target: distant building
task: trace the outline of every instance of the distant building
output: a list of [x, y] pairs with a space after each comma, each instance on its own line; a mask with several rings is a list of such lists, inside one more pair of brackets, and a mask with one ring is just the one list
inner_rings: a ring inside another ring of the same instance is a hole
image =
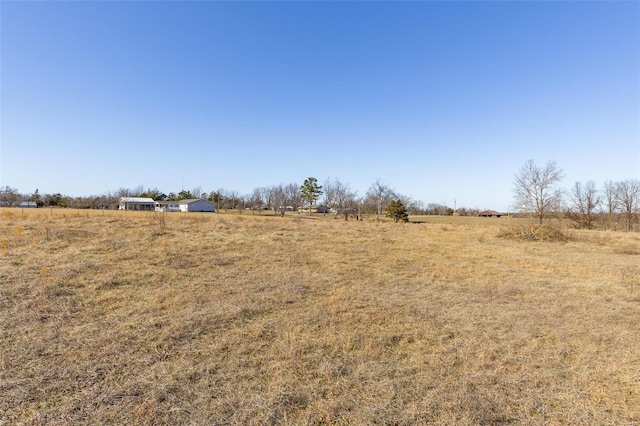
[[[312, 213], [331, 213], [331, 209], [327, 206], [323, 205], [311, 205], [310, 209]], [[298, 208], [299, 213], [300, 212], [308, 212], [309, 210], [309, 206], [302, 206]]]
[[499, 217], [503, 216], [503, 214], [493, 210], [486, 210], [479, 213], [480, 218], [481, 217]]
[[181, 212], [215, 212], [215, 204], [207, 200], [201, 199], [187, 199], [179, 201], [180, 207], [179, 207]]
[[17, 206], [17, 207], [22, 208], [37, 208], [37, 203], [33, 201], [21, 201]]
[[200, 199], [184, 199], [186, 200], [172, 201], [156, 201], [154, 204], [155, 211], [164, 212], [215, 212], [215, 206], [211, 201]]
[[339, 208], [335, 209], [331, 208], [331, 213], [335, 215], [351, 215], [355, 216], [357, 214], [357, 210], [354, 208]]
[[168, 201], [156, 200], [154, 204], [155, 211], [160, 212], [179, 212], [180, 210], [180, 206], [179, 201]]
[[154, 205], [154, 201], [152, 198], [134, 197], [121, 197], [119, 205], [119, 210], [124, 210], [147, 211], [153, 211], [155, 206]]

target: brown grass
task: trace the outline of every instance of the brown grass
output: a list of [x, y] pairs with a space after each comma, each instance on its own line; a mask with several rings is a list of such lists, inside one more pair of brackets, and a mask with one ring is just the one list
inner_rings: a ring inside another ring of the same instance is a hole
[[474, 220], [449, 223], [396, 224], [316, 218], [174, 213], [161, 218], [152, 213], [35, 210], [27, 212], [3, 209], [0, 230], [0, 424], [447, 424], [638, 424], [640, 420], [640, 240], [639, 234], [576, 230], [568, 242], [526, 242], [498, 237], [501, 227]]

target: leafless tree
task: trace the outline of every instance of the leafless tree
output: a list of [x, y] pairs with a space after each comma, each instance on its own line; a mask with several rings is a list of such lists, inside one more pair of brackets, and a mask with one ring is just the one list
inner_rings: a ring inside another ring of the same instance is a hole
[[270, 196], [274, 213], [279, 213], [283, 218], [286, 211], [287, 203], [284, 185], [281, 184], [276, 186], [271, 187], [270, 191], [271, 195]]
[[323, 184], [323, 203], [330, 208], [336, 208], [336, 186], [343, 184], [337, 178], [333, 180], [331, 178], [327, 178]]
[[115, 192], [115, 196], [118, 200], [119, 199], [123, 197], [129, 197], [134, 196], [134, 191], [128, 188], [120, 188]]
[[287, 206], [291, 206], [293, 210], [297, 210], [301, 203], [301, 198], [300, 185], [293, 183], [285, 185], [284, 190]]
[[254, 214], [257, 209], [261, 215], [262, 214], [262, 210], [265, 203], [265, 188], [259, 187], [254, 189], [252, 193], [248, 198], [249, 206]]
[[358, 205], [356, 197], [357, 197], [357, 192], [351, 190], [350, 185], [343, 182], [336, 178], [332, 181], [326, 181], [325, 192], [332, 192], [328, 199], [325, 195], [325, 200], [328, 206], [336, 210], [337, 214], [343, 215], [346, 221], [348, 219], [349, 215], [356, 216], [358, 212], [357, 211]]
[[236, 209], [241, 201], [241, 197], [238, 191], [230, 190], [225, 192], [223, 199], [225, 202], [228, 209]]
[[612, 223], [614, 214], [617, 212], [620, 206], [617, 194], [617, 183], [609, 180], [604, 182], [602, 191], [603, 197], [604, 206], [608, 215], [610, 225]]
[[[109, 209], [116, 208], [119, 202], [119, 198], [113, 193], [111, 191], [107, 191], [105, 195], [106, 200], [105, 204]], [[48, 197], [45, 197], [45, 203], [47, 205], [57, 205], [57, 201], [58, 197], [55, 196], [58, 194], [54, 194], [50, 196], [49, 200], [46, 199]], [[52, 200], [55, 204], [51, 204]]]
[[239, 214], [243, 214], [243, 210], [250, 208], [251, 204], [251, 194], [242, 194], [238, 196], [236, 207], [238, 211]]
[[396, 193], [396, 199], [402, 202], [403, 205], [407, 211], [408, 212], [411, 210], [415, 210], [414, 206], [415, 206], [416, 203], [411, 196], [406, 195], [398, 193]]
[[376, 215], [382, 215], [387, 206], [391, 200], [395, 197], [395, 193], [385, 184], [378, 179], [371, 185], [366, 194], [366, 200], [373, 205], [375, 209]]
[[628, 231], [632, 231], [633, 221], [635, 216], [640, 210], [640, 180], [626, 180], [617, 183], [616, 187], [616, 191], [618, 202], [622, 208], [622, 212], [624, 216]]
[[600, 205], [601, 201], [600, 197], [594, 181], [589, 181], [585, 184], [583, 186], [581, 182], [576, 182], [569, 195], [570, 203], [571, 203], [572, 217], [582, 226], [588, 229], [592, 229], [595, 210]]
[[194, 199], [200, 199], [202, 194], [202, 190], [200, 186], [195, 186], [191, 191], [191, 193]]
[[264, 199], [265, 209], [270, 210], [276, 211], [277, 207], [275, 204], [276, 195], [278, 188], [277, 186], [268, 186], [263, 188], [263, 195]]
[[410, 215], [411, 214], [417, 215], [419, 214], [423, 214], [424, 209], [424, 202], [419, 200], [412, 200], [411, 204], [407, 207]]
[[1, 201], [7, 204], [7, 206], [13, 206], [17, 202], [20, 197], [18, 190], [9, 186], [4, 186], [0, 191], [0, 201]]
[[554, 161], [550, 161], [543, 167], [537, 166], [533, 160], [528, 160], [515, 177], [514, 187], [515, 197], [515, 206], [519, 211], [531, 214], [541, 223], [546, 215], [559, 210], [562, 200], [562, 192], [555, 187], [563, 179], [563, 172]]
[[139, 185], [133, 189], [132, 192], [131, 196], [136, 197], [138, 197], [145, 192], [144, 187], [144, 185]]

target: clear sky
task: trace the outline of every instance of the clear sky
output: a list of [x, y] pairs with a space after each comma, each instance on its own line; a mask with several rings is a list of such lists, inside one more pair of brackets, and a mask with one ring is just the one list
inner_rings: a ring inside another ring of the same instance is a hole
[[155, 2], [151, 1], [79, 2], [1, 1], [1, 115], [0, 186], [8, 185], [24, 193], [60, 193], [76, 196], [100, 194], [123, 187], [156, 187], [166, 193], [199, 187], [206, 192], [223, 188], [249, 194], [255, 187], [302, 181], [311, 175], [321, 182], [336, 176], [362, 195], [377, 178], [401, 193], [422, 201], [507, 211], [513, 202], [513, 176], [529, 158], [541, 164], [553, 159], [565, 172], [564, 187], [569, 188], [575, 181], [640, 179], [640, 1], [427, 2]]

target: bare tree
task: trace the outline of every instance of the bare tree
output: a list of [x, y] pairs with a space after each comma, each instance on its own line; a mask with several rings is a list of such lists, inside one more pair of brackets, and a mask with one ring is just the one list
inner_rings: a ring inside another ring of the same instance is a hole
[[607, 215], [608, 213], [609, 224], [611, 224], [613, 220], [613, 216], [620, 207], [618, 198], [617, 193], [617, 184], [610, 180], [603, 183], [603, 200], [606, 210]]
[[337, 178], [332, 180], [328, 179], [323, 186], [324, 190], [324, 203], [329, 207], [336, 211], [337, 214], [344, 215], [346, 221], [349, 215], [355, 216], [357, 212], [356, 192], [352, 191], [349, 184], [346, 184]]
[[283, 218], [287, 207], [287, 203], [284, 185], [280, 184], [271, 188], [271, 194], [272, 206], [275, 213], [279, 213]]
[[142, 185], [139, 185], [132, 190], [132, 192], [131, 196], [138, 197], [142, 194], [144, 193], [144, 185], [140, 184]]
[[377, 215], [382, 215], [386, 207], [395, 196], [394, 191], [392, 190], [385, 184], [378, 179], [371, 186], [366, 193], [366, 197], [367, 201], [373, 205], [375, 209]]
[[627, 227], [627, 231], [632, 231], [633, 220], [635, 216], [640, 210], [640, 180], [626, 180], [617, 183], [616, 188], [617, 186], [616, 192], [618, 201], [622, 209]]
[[[106, 200], [105, 203], [108, 209], [117, 208], [119, 202], [119, 198], [115, 197], [117, 196], [110, 191], [107, 191], [105, 195]], [[57, 205], [57, 201], [61, 198], [60, 194], [54, 194], [45, 196], [45, 205]]]
[[262, 214], [262, 210], [265, 203], [264, 194], [265, 196], [265, 188], [261, 187], [254, 189], [252, 193], [248, 197], [248, 201], [253, 214], [256, 209]]
[[330, 177], [326, 179], [323, 185], [324, 191], [323, 196], [323, 200], [324, 204], [330, 208], [336, 208], [336, 186], [342, 184], [337, 178], [332, 181]]
[[424, 202], [419, 200], [413, 200], [411, 204], [409, 205], [408, 206], [408, 210], [410, 214], [414, 214], [417, 215], [419, 214], [423, 214], [425, 208], [424, 207]]
[[336, 210], [336, 213], [344, 216], [345, 220], [348, 220], [349, 215], [356, 216], [358, 207], [356, 199], [357, 193], [351, 190], [350, 185], [343, 182], [336, 178], [332, 181], [326, 181], [325, 191], [331, 193], [330, 197], [325, 197], [328, 206]]
[[119, 199], [123, 197], [129, 197], [134, 196], [134, 191], [128, 188], [122, 188], [124, 187], [120, 188], [115, 192], [115, 196], [118, 200]]
[[251, 200], [251, 194], [242, 194], [238, 196], [238, 197], [236, 206], [239, 214], [243, 214], [243, 210], [248, 209], [250, 208]]
[[580, 182], [576, 182], [569, 195], [570, 203], [571, 201], [572, 217], [583, 227], [589, 229], [593, 228], [593, 221], [595, 209], [600, 205], [601, 201], [600, 197], [596, 188], [595, 182], [589, 181], [584, 185]]
[[286, 200], [287, 206], [291, 206], [293, 210], [297, 210], [301, 203], [301, 195], [300, 186], [294, 183], [290, 183], [284, 187], [285, 198]]
[[541, 224], [546, 215], [559, 210], [562, 200], [562, 192], [555, 187], [563, 179], [563, 172], [554, 161], [550, 161], [543, 167], [538, 167], [533, 160], [528, 160], [515, 177], [514, 187], [516, 208], [520, 211], [534, 215]]
[[225, 193], [224, 200], [225, 200], [227, 204], [226, 204], [228, 209], [236, 209], [236, 208], [241, 201], [241, 197], [238, 191], [230, 190]]
[[200, 186], [195, 186], [191, 191], [191, 193], [194, 199], [197, 199], [201, 198], [202, 192], [202, 190]]
[[8, 206], [13, 206], [17, 202], [20, 197], [18, 190], [9, 186], [4, 186], [0, 191], [0, 200]]
[[269, 186], [263, 188], [263, 194], [265, 205], [265, 209], [270, 210], [276, 211], [277, 207], [275, 204], [278, 187], [276, 186]]
[[411, 196], [405, 195], [398, 193], [396, 193], [396, 199], [402, 203], [407, 211], [407, 213], [412, 209], [415, 203], [415, 202]]

